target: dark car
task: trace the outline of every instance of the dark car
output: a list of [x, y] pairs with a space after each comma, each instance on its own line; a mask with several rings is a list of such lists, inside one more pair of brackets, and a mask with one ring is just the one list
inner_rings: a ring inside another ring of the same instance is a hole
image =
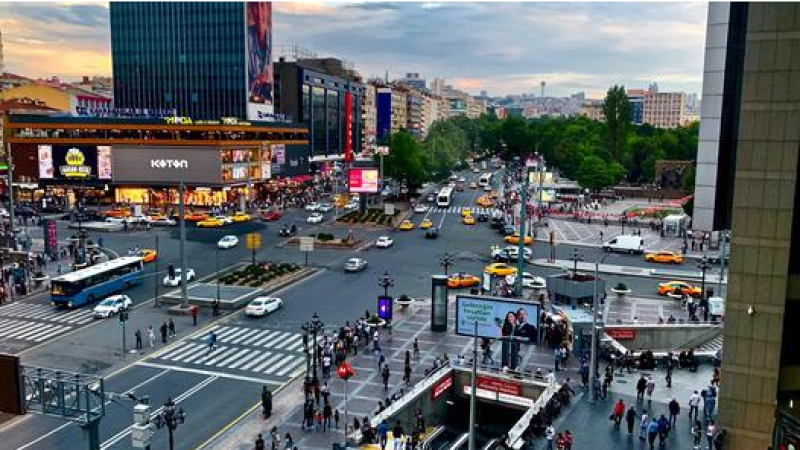
[[501, 217], [502, 218], [495, 218], [491, 219], [490, 224], [491, 228], [499, 230], [505, 229], [506, 223], [505, 219]]
[[478, 213], [477, 220], [479, 222], [486, 222], [489, 220], [489, 216], [487, 214], [483, 213], [479, 214]]
[[438, 238], [439, 233], [438, 229], [434, 227], [427, 230], [425, 234], [425, 238], [428, 239], [434, 239]]
[[429, 202], [435, 202], [436, 200], [436, 196], [433, 194], [428, 194], [426, 198], [426, 201]]
[[48, 205], [42, 208], [41, 211], [43, 213], [50, 214], [54, 214], [63, 213], [65, 210], [62, 206], [54, 204], [48, 204]]
[[517, 230], [516, 228], [510, 225], [506, 225], [500, 230], [500, 234], [506, 236], [514, 234]]
[[19, 205], [14, 208], [14, 214], [20, 217], [25, 217], [29, 218], [37, 214], [33, 207], [26, 205]]

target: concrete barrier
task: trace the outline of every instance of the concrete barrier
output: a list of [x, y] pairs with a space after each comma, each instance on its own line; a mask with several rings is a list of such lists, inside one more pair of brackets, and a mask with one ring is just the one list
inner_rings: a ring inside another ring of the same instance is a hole
[[617, 341], [621, 346], [636, 353], [642, 350], [650, 350], [657, 354], [666, 353], [674, 350], [678, 351], [698, 347], [705, 343], [715, 339], [721, 335], [723, 329], [721, 324], [642, 324], [620, 325], [606, 325], [604, 331], [607, 336]]

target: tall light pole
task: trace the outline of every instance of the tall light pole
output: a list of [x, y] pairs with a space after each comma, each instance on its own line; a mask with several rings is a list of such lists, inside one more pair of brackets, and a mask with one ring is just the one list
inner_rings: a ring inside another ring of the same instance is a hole
[[517, 272], [515, 280], [515, 293], [517, 297], [523, 297], [523, 285], [522, 283], [524, 267], [524, 253], [526, 233], [525, 227], [526, 223], [527, 203], [527, 193], [529, 186], [529, 182], [527, 166], [523, 162], [523, 168], [522, 173], [523, 179], [523, 183], [521, 191], [521, 202], [520, 215], [519, 234], [518, 249]]
[[312, 362], [312, 382], [316, 382], [317, 378], [317, 362], [318, 354], [317, 336], [324, 332], [324, 324], [315, 311], [312, 318], [301, 326], [301, 328], [307, 335], [311, 333], [312, 339], [310, 343], [312, 352], [311, 356]]
[[158, 429], [166, 427], [168, 431], [169, 443], [169, 449], [174, 450], [174, 438], [173, 434], [178, 425], [184, 423], [186, 415], [182, 407], [176, 409], [176, 405], [172, 399], [168, 397], [160, 413], [154, 418], [154, 423]]
[[186, 235], [185, 200], [185, 187], [182, 178], [179, 185], [179, 191], [180, 239], [179, 248], [181, 264], [181, 275], [180, 279], [181, 291], [181, 308], [183, 309], [188, 308], [188, 295], [187, 291], [188, 279], [187, 257], [185, 249]]
[[578, 262], [584, 260], [584, 256], [583, 255], [579, 253], [577, 248], [573, 248], [573, 253], [570, 257], [569, 260], [573, 261], [574, 265], [573, 274], [573, 276], [577, 275], [578, 269]]
[[384, 297], [388, 297], [388, 289], [394, 286], [394, 279], [392, 279], [386, 270], [384, 274], [378, 281], [378, 285], [384, 289]]
[[[594, 381], [597, 376], [598, 346], [597, 320], [599, 308], [599, 266], [611, 254], [606, 254], [600, 259], [595, 261], [594, 282], [594, 286], [592, 312], [592, 327], [591, 346], [590, 363], [589, 386], [593, 386]], [[590, 402], [597, 403], [597, 394], [596, 390], [592, 388]], [[575, 263], [577, 266], [577, 259]], [[577, 256], [577, 248], [576, 253]]]
[[697, 266], [701, 271], [701, 291], [700, 293], [701, 301], [705, 300], [705, 286], [706, 272], [711, 268], [711, 264], [707, 255], [704, 255], [700, 262]]
[[449, 275], [449, 267], [450, 267], [454, 265], [454, 260], [453, 256], [448, 253], [445, 253], [443, 257], [439, 259], [439, 265], [445, 268], [445, 275]]

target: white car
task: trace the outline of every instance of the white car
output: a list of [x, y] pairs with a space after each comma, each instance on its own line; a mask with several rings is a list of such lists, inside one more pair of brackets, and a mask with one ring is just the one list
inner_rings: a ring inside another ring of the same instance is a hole
[[310, 211], [318, 211], [320, 208], [320, 204], [316, 202], [312, 202], [314, 203], [309, 203], [309, 204], [305, 206], [305, 210]]
[[367, 267], [367, 261], [363, 259], [359, 258], [351, 258], [345, 263], [344, 268], [346, 272], [357, 272], [363, 270]]
[[[542, 277], [535, 276], [528, 272], [523, 272], [522, 281], [522, 286], [525, 288], [538, 288], [542, 289], [546, 288], [546, 280]], [[506, 283], [510, 285], [514, 285], [516, 281], [516, 275], [510, 275], [505, 278]]]
[[324, 204], [320, 204], [318, 210], [321, 212], [328, 212], [332, 210], [333, 210], [333, 205], [329, 203], [322, 203]]
[[465, 183], [466, 181], [467, 180], [463, 177], [460, 177], [458, 180], [459, 183]]
[[226, 235], [219, 240], [217, 244], [218, 248], [223, 249], [229, 249], [234, 247], [238, 245], [239, 241], [238, 237], [231, 235]]
[[[170, 278], [169, 274], [164, 277], [163, 281], [163, 285], [172, 287], [179, 286], [182, 280], [182, 272], [180, 268], [175, 268], [175, 278]], [[186, 277], [189, 282], [196, 278], [195, 271], [190, 268], [187, 271], [187, 275]]]
[[483, 191], [487, 192], [491, 192], [492, 190], [492, 186], [490, 185], [486, 185], [488, 186], [484, 186]]
[[257, 297], [249, 302], [245, 309], [245, 315], [252, 317], [263, 317], [281, 308], [283, 305], [282, 299], [275, 297]]
[[128, 223], [148, 223], [151, 221], [149, 217], [143, 215], [140, 215], [136, 216], [130, 216], [125, 219]]
[[478, 167], [474, 167], [472, 170], [473, 173], [480, 173], [480, 169]]
[[359, 205], [358, 202], [350, 201], [352, 202], [347, 203], [344, 207], [345, 210], [352, 210], [357, 209]]
[[126, 310], [132, 306], [132, 300], [126, 295], [113, 295], [101, 301], [93, 310], [93, 314], [95, 318], [106, 318], [117, 314], [122, 311]]
[[323, 220], [323, 214], [319, 213], [312, 213], [307, 219], [308, 224], [309, 223], [321, 223]]
[[[507, 246], [503, 248], [495, 247], [492, 248], [492, 258], [499, 261], [517, 261], [519, 253], [519, 248], [516, 246]], [[532, 250], [526, 246], [523, 250], [523, 258], [528, 262], [532, 257]]]
[[378, 248], [387, 248], [393, 245], [393, 239], [387, 236], [380, 236], [376, 241], [375, 246]]
[[233, 223], [233, 219], [229, 216], [221, 215], [217, 215], [219, 216], [214, 216], [213, 218], [218, 220], [222, 222], [222, 223], [226, 225], [231, 224]]
[[427, 207], [425, 205], [421, 204], [417, 204], [414, 209], [414, 212], [417, 213], [424, 213], [427, 211]]
[[454, 180], [452, 181], [458, 180], [458, 176], [455, 174], [453, 174], [450, 176], [450, 180]]
[[173, 219], [166, 217], [160, 217], [154, 220], [151, 220], [151, 225], [156, 226], [175, 226], [177, 222]]

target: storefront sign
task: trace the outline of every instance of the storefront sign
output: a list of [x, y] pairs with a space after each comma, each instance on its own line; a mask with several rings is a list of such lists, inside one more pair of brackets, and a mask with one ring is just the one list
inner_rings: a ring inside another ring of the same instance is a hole
[[281, 144], [272, 145], [273, 161], [278, 164], [285, 164], [285, 145]]
[[477, 378], [477, 385], [479, 389], [482, 389], [510, 395], [519, 396], [521, 395], [521, 386], [517, 383], [505, 380], [480, 376]]
[[431, 391], [432, 395], [432, 399], [435, 400], [442, 394], [448, 391], [453, 384], [453, 375], [450, 371], [445, 377], [441, 379], [433, 386]]
[[[483, 398], [491, 400], [497, 400], [497, 393], [493, 391], [485, 390], [486, 389], [477, 388], [476, 393], [477, 391], [477, 397]], [[471, 386], [463, 386], [463, 392], [470, 396], [472, 391]]]
[[611, 337], [617, 340], [632, 340], [636, 338], [636, 329], [632, 328], [606, 328], [604, 332]]
[[47, 145], [39, 145], [38, 150], [39, 179], [80, 180], [111, 179], [112, 173], [110, 158], [111, 150], [109, 146], [99, 146], [85, 145], [77, 146], [73, 145], [69, 146], [59, 145], [55, 146]]
[[114, 146], [112, 154], [113, 179], [117, 183], [177, 185], [181, 180], [190, 185], [201, 185], [207, 187], [211, 185], [219, 185], [222, 181], [222, 166], [220, 149], [215, 147], [174, 147], [168, 146], [150, 147]]
[[532, 407], [534, 402], [533, 400], [529, 398], [499, 393], [498, 396], [499, 401], [511, 404], [522, 406], [528, 408]]

